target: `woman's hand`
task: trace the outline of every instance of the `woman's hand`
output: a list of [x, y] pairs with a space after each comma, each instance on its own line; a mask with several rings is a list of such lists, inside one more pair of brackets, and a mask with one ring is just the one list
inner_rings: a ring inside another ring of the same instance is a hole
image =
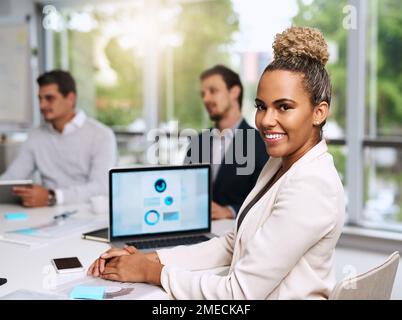
[[126, 255], [116, 256], [106, 263], [104, 270], [100, 276], [103, 279], [126, 282], [143, 282], [160, 285], [160, 276], [163, 266], [163, 265], [158, 262], [152, 261], [145, 255], [137, 251], [137, 253]]
[[107, 251], [100, 256], [94, 263], [92, 263], [87, 272], [87, 275], [98, 277], [99, 277], [104, 270], [106, 262], [106, 261], [116, 257], [133, 254], [139, 251], [135, 247], [131, 246], [124, 246], [124, 248], [123, 249], [117, 248], [112, 248]]
[[[145, 258], [149, 261], [153, 262], [152, 266], [155, 267], [148, 270], [151, 272], [150, 281], [156, 284], [160, 284], [160, 273], [163, 266], [160, 263], [159, 257], [156, 252], [152, 252], [144, 254], [140, 253], [140, 251], [134, 247], [125, 245], [123, 249], [117, 248], [112, 248], [107, 251], [100, 256], [89, 268], [86, 275], [97, 277], [101, 277], [107, 280], [108, 276], [103, 276], [105, 270], [105, 266], [112, 262], [115, 258], [132, 255], [138, 254]], [[118, 275], [122, 279], [129, 279], [126, 275], [126, 270], [119, 270]], [[160, 264], [161, 267], [158, 275], [158, 268], [154, 268]], [[114, 280], [115, 276], [111, 275], [109, 280]], [[152, 276], [151, 269], [157, 273]], [[115, 267], [116, 260], [111, 266]], [[146, 280], [136, 280], [139, 282], [143, 282]], [[131, 281], [129, 280], [118, 280], [121, 281]], [[135, 269], [134, 272], [138, 271], [138, 269]], [[148, 274], [144, 279], [149, 276]]]

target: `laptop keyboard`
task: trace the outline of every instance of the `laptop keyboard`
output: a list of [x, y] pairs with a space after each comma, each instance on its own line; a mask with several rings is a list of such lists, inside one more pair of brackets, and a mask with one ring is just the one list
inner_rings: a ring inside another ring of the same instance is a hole
[[155, 248], [168, 247], [180, 245], [188, 245], [197, 243], [209, 240], [211, 238], [201, 235], [197, 236], [176, 237], [161, 239], [146, 240], [142, 240], [127, 242], [127, 244], [135, 247], [138, 249], [148, 249]]

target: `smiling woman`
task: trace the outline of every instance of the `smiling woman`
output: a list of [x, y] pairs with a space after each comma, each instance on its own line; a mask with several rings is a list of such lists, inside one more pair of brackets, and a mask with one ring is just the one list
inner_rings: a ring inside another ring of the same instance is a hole
[[322, 132], [322, 127], [325, 123], [328, 115], [331, 96], [331, 85], [328, 73], [325, 69], [325, 64], [328, 60], [329, 55], [325, 40], [317, 30], [308, 28], [292, 28], [277, 36], [273, 46], [275, 58], [273, 62], [266, 68], [258, 86], [256, 102], [256, 124], [266, 144], [268, 153], [274, 157], [282, 157], [284, 170], [288, 169], [309, 150], [321, 140]]
[[[191, 246], [184, 246], [143, 254], [134, 248], [111, 249], [94, 262], [88, 270], [88, 274], [110, 280], [151, 283], [161, 285], [173, 299], [327, 299], [335, 283], [335, 277], [333, 269], [334, 249], [342, 229], [345, 212], [344, 191], [331, 155], [327, 151], [327, 146], [319, 131], [327, 118], [330, 101], [330, 83], [324, 65], [328, 57], [325, 40], [317, 29], [292, 27], [276, 37], [274, 45], [275, 59], [266, 69], [259, 83], [256, 104], [257, 109], [256, 122], [271, 156], [261, 173], [255, 186], [245, 200], [239, 212], [235, 227], [224, 236]], [[209, 269], [229, 265], [229, 272], [224, 276], [210, 272], [200, 273], [191, 271]]]

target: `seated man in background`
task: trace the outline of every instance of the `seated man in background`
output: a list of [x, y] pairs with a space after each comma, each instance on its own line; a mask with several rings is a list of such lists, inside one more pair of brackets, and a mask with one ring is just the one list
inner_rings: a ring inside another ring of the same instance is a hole
[[79, 111], [75, 109], [77, 95], [75, 81], [69, 72], [58, 70], [46, 72], [38, 78], [40, 111], [43, 116], [45, 123], [31, 132], [15, 160], [0, 178], [6, 180], [30, 179], [37, 170], [40, 176], [42, 185], [34, 185], [30, 187], [13, 187], [14, 193], [21, 197], [23, 205], [29, 207], [38, 207], [59, 204], [84, 202], [95, 196], [108, 194], [108, 171], [116, 162], [116, 139], [111, 129], [93, 119], [87, 117], [83, 111]]
[[238, 74], [223, 65], [217, 65], [201, 73], [200, 77], [201, 83], [201, 94], [203, 102], [210, 118], [214, 123], [215, 128], [203, 131], [197, 138], [192, 139], [184, 162], [189, 164], [193, 163], [210, 162], [212, 166], [212, 199], [211, 214], [213, 219], [234, 219], [246, 197], [254, 187], [261, 170], [268, 159], [264, 144], [258, 132], [248, 124], [242, 116], [241, 110], [243, 93], [243, 88]]

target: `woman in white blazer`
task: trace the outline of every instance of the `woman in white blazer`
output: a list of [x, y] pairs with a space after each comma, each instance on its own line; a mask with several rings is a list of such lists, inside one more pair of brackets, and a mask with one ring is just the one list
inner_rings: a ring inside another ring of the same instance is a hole
[[[331, 84], [325, 65], [328, 59], [327, 45], [321, 33], [317, 29], [293, 27], [277, 35], [273, 46], [275, 58], [265, 70], [259, 82], [256, 101], [256, 125], [265, 142], [270, 159], [263, 169], [255, 186], [244, 202], [237, 218], [235, 228], [225, 236], [194, 245], [162, 250], [149, 254], [143, 254], [131, 247], [110, 250], [95, 261], [89, 269], [88, 274], [106, 279], [122, 281], [145, 282], [161, 285], [173, 299], [326, 299], [335, 284], [333, 264], [335, 246], [340, 235], [344, 220], [345, 210], [344, 191], [332, 158], [322, 137], [322, 128], [328, 115], [331, 96]], [[228, 275], [192, 272], [196, 270], [215, 268], [221, 266], [229, 266]]]

